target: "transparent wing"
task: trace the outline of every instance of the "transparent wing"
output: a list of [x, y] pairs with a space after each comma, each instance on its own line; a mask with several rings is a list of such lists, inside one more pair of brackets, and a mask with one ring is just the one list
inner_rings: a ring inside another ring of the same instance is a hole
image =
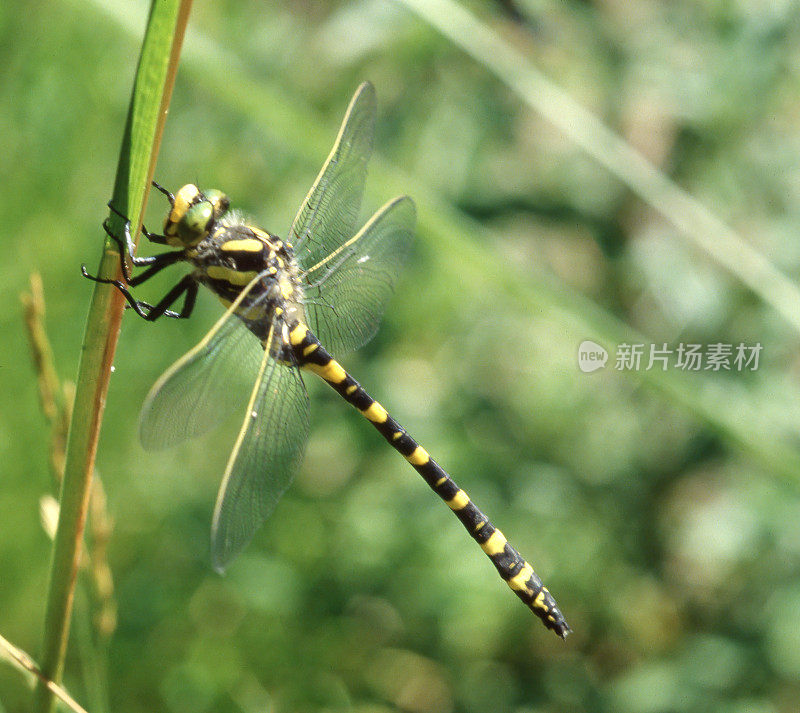
[[258, 373], [263, 351], [260, 343], [235, 314], [236, 308], [257, 282], [257, 277], [242, 293], [206, 335], [203, 340], [168, 369], [153, 386], [143, 404], [139, 423], [140, 439], [145, 450], [155, 450], [165, 448], [206, 432], [239, 410], [243, 409]]
[[374, 336], [398, 275], [408, 254], [413, 235], [416, 216], [414, 202], [406, 196], [391, 201], [378, 210], [359, 232], [332, 251], [320, 261], [307, 267], [305, 307], [308, 323], [311, 329], [330, 352], [336, 355], [360, 347]]
[[298, 370], [295, 366], [279, 363], [265, 350], [239, 435], [229, 459], [218, 495], [212, 525], [212, 560], [214, 568], [221, 572], [247, 544], [264, 521], [272, 512], [300, 464], [308, 434], [308, 398]]
[[372, 152], [376, 114], [376, 101], [374, 88], [368, 81], [359, 86], [351, 101], [330, 154], [296, 215], [290, 231], [289, 241], [294, 243], [297, 254], [307, 253], [308, 264], [314, 264], [325, 257], [354, 233], [364, 190], [367, 163]]

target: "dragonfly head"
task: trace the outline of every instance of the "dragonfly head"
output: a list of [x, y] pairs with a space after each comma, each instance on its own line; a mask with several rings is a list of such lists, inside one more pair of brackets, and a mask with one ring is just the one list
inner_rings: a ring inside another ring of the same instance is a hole
[[186, 184], [175, 195], [172, 207], [165, 221], [164, 234], [169, 244], [175, 247], [193, 247], [206, 237], [212, 229], [215, 223], [229, 208], [229, 200], [225, 194], [218, 190], [214, 189], [203, 192], [195, 184]]

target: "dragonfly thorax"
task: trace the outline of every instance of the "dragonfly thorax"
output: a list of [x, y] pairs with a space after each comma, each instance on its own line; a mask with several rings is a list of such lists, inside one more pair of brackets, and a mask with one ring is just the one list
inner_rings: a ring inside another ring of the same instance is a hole
[[193, 248], [187, 249], [187, 257], [195, 266], [194, 278], [217, 295], [224, 305], [231, 306], [244, 290], [247, 291], [235, 312], [259, 338], [264, 339], [273, 321], [278, 317], [284, 323], [304, 320], [302, 280], [292, 246], [276, 236], [246, 222], [237, 212], [231, 212], [213, 224], [210, 233]]

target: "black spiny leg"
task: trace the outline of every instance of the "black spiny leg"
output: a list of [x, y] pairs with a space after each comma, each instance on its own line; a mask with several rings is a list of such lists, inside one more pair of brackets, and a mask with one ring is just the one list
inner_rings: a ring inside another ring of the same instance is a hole
[[[194, 308], [198, 291], [198, 284], [191, 275], [186, 275], [155, 305], [135, 299], [128, 288], [122, 281], [96, 277], [89, 275], [84, 264], [81, 269], [84, 276], [93, 281], [104, 284], [112, 284], [122, 293], [131, 308], [141, 317], [147, 321], [154, 321], [163, 316], [174, 318], [189, 318]], [[150, 277], [167, 265], [177, 261], [175, 258], [162, 265], [155, 265], [129, 283], [132, 285]], [[168, 308], [173, 304], [185, 293], [183, 305], [179, 313]], [[181, 254], [177, 253], [168, 253], [158, 257], [172, 257]]]
[[174, 195], [169, 191], [160, 185], [156, 181], [152, 181], [152, 186], [162, 193], [162, 194], [166, 196], [171, 206], [174, 206]]
[[[176, 252], [165, 253], [141, 259], [148, 261], [143, 264], [149, 265], [148, 269], [137, 276], [126, 278], [125, 282], [128, 286], [135, 287], [149, 279], [162, 270], [178, 262], [185, 260], [185, 255], [183, 251], [174, 251]], [[99, 278], [89, 275], [85, 265], [82, 265], [81, 270], [83, 275], [89, 279], [107, 284], [112, 284], [117, 281]]]
[[[108, 236], [117, 243], [120, 253], [121, 270], [126, 282], [130, 284], [134, 284], [131, 280], [131, 272], [125, 260], [125, 255], [129, 256], [132, 266], [139, 267], [153, 265], [160, 256], [138, 257], [134, 254], [135, 247], [131, 233], [131, 220], [121, 212], [109, 201], [108, 208], [116, 215], [124, 221], [124, 241], [110, 229], [107, 218], [103, 223], [103, 227]], [[168, 244], [165, 236], [149, 232], [143, 224], [141, 230], [142, 234], [151, 242], [162, 245]], [[174, 206], [174, 195], [153, 180], [151, 185], [166, 196], [171, 206]]]
[[[126, 282], [132, 285], [130, 269], [125, 259], [126, 255], [134, 267], [153, 265], [159, 256], [137, 257], [134, 253], [135, 247], [131, 233], [131, 220], [119, 211], [109, 202], [108, 206], [111, 211], [124, 221], [124, 240], [114, 233], [111, 229], [107, 218], [102, 224], [106, 234], [119, 246], [121, 270]], [[167, 245], [166, 238], [161, 235], [150, 233], [143, 224], [140, 232], [151, 242], [162, 245]]]
[[[189, 318], [194, 308], [199, 288], [197, 283], [191, 275], [186, 275], [154, 306], [142, 301], [137, 302], [138, 307], [131, 304], [132, 308], [147, 321], [154, 321], [162, 316], [181, 319]], [[167, 308], [178, 300], [182, 294], [185, 294], [183, 305], [179, 313]], [[142, 308], [150, 309], [147, 314], [142, 313]], [[131, 303], [131, 299], [127, 300]]]

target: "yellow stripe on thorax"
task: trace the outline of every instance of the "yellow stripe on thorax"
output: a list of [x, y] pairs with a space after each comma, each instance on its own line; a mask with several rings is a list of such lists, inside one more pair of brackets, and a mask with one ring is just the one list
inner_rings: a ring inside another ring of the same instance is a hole
[[[257, 239], [263, 243], [271, 243], [276, 242], [270, 235], [263, 230], [254, 225], [247, 224], [247, 228], [251, 231], [256, 235]], [[280, 243], [279, 239], [276, 243]]]
[[245, 239], [229, 240], [224, 242], [220, 245], [220, 249], [225, 252], [245, 252], [249, 253], [260, 252], [263, 250], [265, 244], [261, 240], [254, 238], [247, 238]]
[[239, 271], [232, 268], [217, 265], [213, 265], [206, 268], [206, 273], [209, 278], [219, 280], [223, 280], [233, 285], [240, 286], [245, 286], [251, 282], [259, 273], [255, 271]]

